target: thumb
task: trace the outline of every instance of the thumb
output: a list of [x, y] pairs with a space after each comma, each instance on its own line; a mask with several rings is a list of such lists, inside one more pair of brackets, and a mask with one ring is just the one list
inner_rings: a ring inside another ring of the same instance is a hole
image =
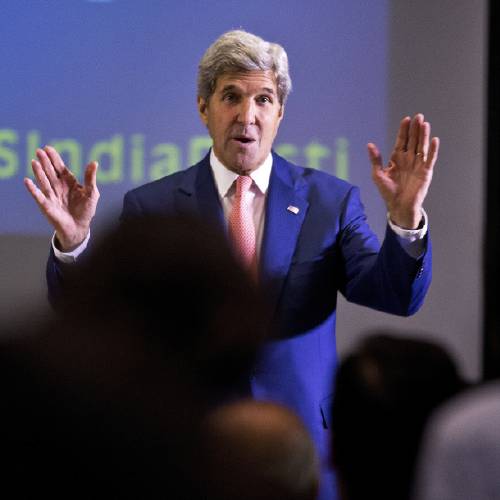
[[374, 143], [368, 143], [367, 145], [368, 155], [373, 168], [374, 169], [382, 169], [383, 167], [382, 157], [377, 147]]

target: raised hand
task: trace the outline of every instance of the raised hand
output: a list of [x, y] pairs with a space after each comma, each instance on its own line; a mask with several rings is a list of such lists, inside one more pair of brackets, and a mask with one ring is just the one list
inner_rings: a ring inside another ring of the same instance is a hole
[[407, 117], [402, 119], [395, 144], [388, 165], [384, 168], [381, 154], [376, 145], [372, 143], [367, 144], [369, 157], [372, 165], [372, 177], [379, 191], [385, 202], [392, 221], [400, 227], [408, 229], [414, 229], [418, 227], [422, 216], [421, 209], [432, 179], [433, 169], [438, 156], [439, 140], [436, 136], [430, 140], [430, 123], [425, 121], [423, 114], [417, 114], [413, 118]]
[[87, 165], [84, 176], [84, 185], [80, 184], [72, 172], [67, 168], [58, 152], [51, 145], [41, 149], [37, 149], [36, 153], [37, 159], [32, 160], [32, 167], [37, 183], [28, 178], [24, 178], [24, 183], [38, 205], [41, 211], [55, 229], [59, 247], [63, 251], [71, 251], [80, 245], [86, 237], [89, 231], [91, 221], [95, 214], [99, 195], [96, 183], [97, 162], [92, 162]]

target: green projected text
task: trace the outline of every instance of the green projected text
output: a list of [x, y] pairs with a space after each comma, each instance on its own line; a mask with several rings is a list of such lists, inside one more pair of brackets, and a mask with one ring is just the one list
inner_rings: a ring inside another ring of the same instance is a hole
[[[6, 128], [0, 130], [0, 181], [5, 181], [16, 177], [32, 176], [31, 161], [37, 148], [49, 144], [56, 148], [62, 155], [66, 163], [77, 177], [81, 177], [84, 166], [93, 159], [101, 164], [97, 174], [97, 182], [102, 185], [125, 182], [140, 184], [155, 180], [183, 169], [198, 162], [207, 152], [213, 143], [209, 136], [193, 136], [188, 139], [184, 148], [174, 142], [163, 142], [147, 146], [146, 135], [139, 133], [128, 135], [116, 133], [87, 146], [74, 138], [54, 139], [43, 142], [41, 131], [31, 130], [23, 135], [14, 129]], [[322, 144], [315, 140], [309, 140], [302, 146], [289, 143], [276, 144], [274, 150], [288, 160], [297, 164], [326, 171], [346, 180], [349, 178], [349, 143], [346, 138], [340, 137], [334, 140], [333, 147]]]

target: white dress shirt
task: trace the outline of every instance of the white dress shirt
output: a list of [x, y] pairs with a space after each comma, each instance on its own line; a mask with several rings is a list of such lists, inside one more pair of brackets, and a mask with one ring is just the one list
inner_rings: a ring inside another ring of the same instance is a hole
[[[272, 154], [270, 153], [259, 167], [250, 173], [253, 182], [249, 191], [252, 196], [253, 217], [256, 234], [256, 251], [257, 261], [259, 260], [264, 228], [265, 212], [265, 204], [269, 183], [272, 165]], [[223, 208], [224, 218], [227, 224], [231, 212], [234, 200], [236, 188], [236, 180], [239, 175], [225, 167], [218, 159], [212, 149], [210, 155], [210, 162], [218, 194]]]

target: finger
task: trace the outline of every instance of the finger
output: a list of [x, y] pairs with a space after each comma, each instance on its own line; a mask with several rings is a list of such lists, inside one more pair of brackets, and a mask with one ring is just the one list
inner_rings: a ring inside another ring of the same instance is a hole
[[47, 203], [47, 200], [45, 196], [31, 179], [27, 178], [24, 178], [24, 184], [40, 208], [45, 212], [45, 207]]
[[417, 148], [419, 137], [420, 126], [423, 121], [423, 114], [416, 114], [414, 118], [411, 122], [409, 130], [409, 136], [407, 148], [407, 151], [414, 154], [418, 153]]
[[411, 119], [408, 115], [401, 120], [394, 148], [395, 151], [405, 151], [407, 147], [409, 128]]
[[49, 158], [57, 174], [61, 175], [66, 167], [62, 158], [55, 148], [49, 145], [48, 145], [43, 149]]
[[42, 191], [47, 198], [53, 195], [53, 190], [44, 170], [39, 162], [35, 160], [32, 160], [32, 169], [41, 191]]
[[87, 165], [86, 170], [85, 168], [84, 183], [85, 187], [89, 189], [92, 192], [98, 192], [97, 185], [97, 179], [96, 181], [97, 175], [98, 164], [95, 160]]
[[51, 185], [53, 190], [56, 190], [60, 183], [59, 184], [58, 174], [54, 168], [51, 160], [47, 154], [43, 149], [37, 149], [36, 154], [39, 161], [47, 178]]
[[427, 159], [425, 166], [429, 169], [433, 169], [434, 165], [437, 161], [440, 143], [440, 139], [438, 137], [434, 137], [431, 141], [430, 143], [430, 147]]
[[419, 132], [419, 138], [417, 148], [417, 156], [421, 156], [424, 161], [426, 161], [429, 148], [430, 126], [429, 122], [424, 122], [420, 125]]

